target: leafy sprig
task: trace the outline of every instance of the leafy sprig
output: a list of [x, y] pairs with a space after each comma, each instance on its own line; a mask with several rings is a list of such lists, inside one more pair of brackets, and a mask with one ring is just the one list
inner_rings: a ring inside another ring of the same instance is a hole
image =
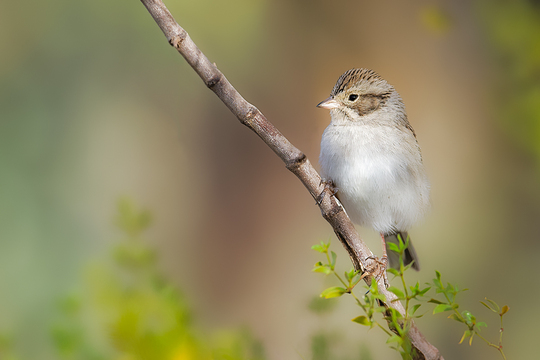
[[[399, 286], [391, 286], [387, 289], [395, 294], [399, 301], [404, 301], [405, 312], [404, 316], [394, 309], [381, 307], [378, 301], [386, 301], [384, 295], [379, 293], [376, 281], [371, 281], [371, 286], [365, 286], [369, 290], [361, 297], [357, 297], [353, 291], [357, 285], [368, 273], [361, 274], [353, 269], [344, 272], [342, 277], [336, 270], [337, 254], [330, 250], [330, 242], [325, 242], [312, 246], [313, 250], [325, 255], [326, 262], [317, 261], [312, 271], [335, 276], [338, 280], [341, 286], [332, 286], [322, 291], [320, 297], [327, 299], [339, 297], [349, 293], [365, 314], [354, 317], [352, 321], [370, 328], [378, 327], [388, 335], [387, 343], [401, 355], [402, 359], [412, 359], [414, 354], [412, 354], [413, 349], [407, 337], [413, 319], [422, 317], [424, 314], [419, 313], [419, 307], [431, 302], [436, 305], [432, 313], [453, 312], [447, 317], [466, 325], [466, 329], [461, 337], [460, 344], [468, 338], [471, 346], [474, 336], [479, 337], [490, 346], [498, 350], [504, 360], [507, 360], [503, 350], [502, 338], [503, 334], [503, 316], [510, 310], [507, 305], [501, 307], [492, 300], [486, 299], [480, 303], [500, 316], [500, 335], [497, 343], [490, 342], [480, 333], [481, 329], [487, 327], [486, 322], [478, 321], [470, 311], [458, 311], [457, 295], [467, 290], [449, 283], [443, 285], [440, 272], [435, 271], [436, 277], [423, 288], [418, 282], [413, 286], [408, 286], [405, 280], [405, 273], [413, 264], [404, 265], [405, 252], [409, 244], [408, 238], [404, 241], [398, 234], [398, 243], [387, 243], [389, 250], [396, 252], [399, 256], [399, 269], [388, 268], [387, 271], [394, 276], [394, 279], [399, 278]], [[444, 299], [428, 298], [427, 294], [434, 288], [436, 294], [442, 294]], [[379, 322], [377, 313], [388, 323], [389, 330]]]
[[487, 327], [486, 322], [477, 321], [476, 317], [471, 312], [466, 310], [461, 312], [458, 311], [459, 305], [456, 300], [458, 294], [469, 289], [460, 289], [456, 286], [449, 283], [444, 287], [440, 272], [436, 271], [436, 276], [432, 282], [435, 287], [437, 294], [443, 294], [444, 300], [435, 299], [431, 298], [428, 302], [436, 304], [433, 314], [449, 311], [453, 312], [447, 317], [464, 324], [467, 326], [459, 342], [460, 344], [468, 338], [471, 346], [475, 336], [479, 337], [488, 345], [498, 350], [504, 360], [506, 360], [506, 356], [503, 350], [503, 345], [502, 338], [504, 329], [503, 326], [503, 316], [509, 311], [509, 307], [505, 305], [501, 308], [498, 304], [491, 300], [486, 298], [485, 301], [480, 301], [480, 303], [495, 313], [499, 314], [500, 320], [500, 333], [498, 342], [494, 343], [485, 338], [481, 333], [481, 329]]

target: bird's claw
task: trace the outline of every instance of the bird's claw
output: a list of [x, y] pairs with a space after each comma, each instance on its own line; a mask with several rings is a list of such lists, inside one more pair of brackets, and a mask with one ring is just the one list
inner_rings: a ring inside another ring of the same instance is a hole
[[365, 273], [373, 278], [378, 282], [381, 277], [384, 279], [385, 288], [389, 288], [389, 282], [387, 276], [386, 270], [388, 265], [388, 257], [385, 255], [380, 258], [380, 259], [374, 256], [370, 256], [365, 259], [373, 260], [372, 265], [366, 269]]
[[334, 181], [328, 180], [322, 180], [321, 178], [321, 184], [324, 184], [324, 188], [321, 192], [317, 197], [316, 200], [316, 204], [319, 205], [321, 204], [324, 198], [325, 194], [325, 192], [329, 192], [331, 197], [332, 196], [338, 193], [338, 189], [333, 182]]

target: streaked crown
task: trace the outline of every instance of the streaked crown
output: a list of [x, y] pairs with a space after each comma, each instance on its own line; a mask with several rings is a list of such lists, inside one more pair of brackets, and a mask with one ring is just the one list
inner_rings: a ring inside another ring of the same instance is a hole
[[331, 93], [331, 96], [334, 97], [339, 94], [353, 88], [363, 93], [368, 93], [379, 96], [385, 97], [390, 95], [394, 88], [374, 71], [369, 69], [361, 68], [348, 70], [340, 76]]

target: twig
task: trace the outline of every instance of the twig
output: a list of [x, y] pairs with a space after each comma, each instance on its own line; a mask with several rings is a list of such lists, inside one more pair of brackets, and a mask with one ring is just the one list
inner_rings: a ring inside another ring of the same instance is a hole
[[[296, 175], [304, 185], [320, 207], [323, 217], [329, 222], [337, 236], [349, 254], [355, 269], [363, 272], [367, 269], [371, 269], [375, 266], [372, 252], [362, 240], [339, 202], [331, 192], [327, 190], [320, 176], [303, 153], [289, 142], [265, 117], [257, 108], [245, 100], [218, 69], [200, 50], [191, 39], [188, 34], [175, 20], [161, 0], [141, 0], [172, 46], [178, 51], [201, 78], [208, 88], [212, 90], [241, 122], [256, 133], [283, 161], [288, 169]], [[437, 349], [429, 343], [413, 323], [409, 331], [408, 336], [416, 352], [414, 359], [444, 360]], [[385, 294], [387, 301], [383, 306], [394, 308], [405, 316], [405, 310], [394, 294], [386, 290], [383, 277], [378, 280], [379, 293]], [[371, 277], [364, 278], [369, 285]]]

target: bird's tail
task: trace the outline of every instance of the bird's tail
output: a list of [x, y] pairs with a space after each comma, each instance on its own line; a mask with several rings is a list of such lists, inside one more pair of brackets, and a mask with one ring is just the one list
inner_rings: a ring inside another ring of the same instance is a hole
[[[409, 243], [407, 248], [404, 254], [404, 265], [408, 265], [410, 263], [414, 261], [412, 268], [418, 271], [420, 269], [418, 259], [418, 257], [410, 239], [409, 238]], [[397, 237], [398, 233], [400, 235], [403, 242], [406, 242], [408, 237], [408, 233], [404, 231], [394, 234], [384, 235], [386, 243], [392, 242], [398, 245], [399, 241]], [[399, 269], [399, 255], [395, 252], [389, 250], [387, 245], [387, 253], [390, 267], [395, 269]]]

